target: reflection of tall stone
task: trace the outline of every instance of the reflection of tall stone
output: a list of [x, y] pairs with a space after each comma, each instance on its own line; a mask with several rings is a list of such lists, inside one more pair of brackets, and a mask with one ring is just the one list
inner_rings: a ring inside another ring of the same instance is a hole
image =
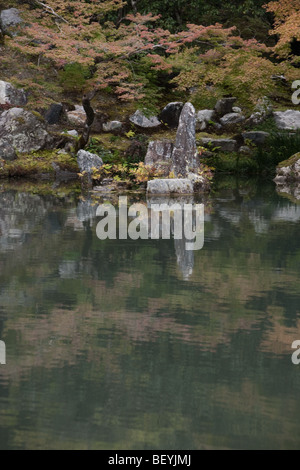
[[[170, 233], [171, 237], [174, 237], [174, 244], [177, 261], [178, 266], [182, 274], [184, 280], [188, 280], [193, 272], [194, 262], [194, 250], [186, 250], [186, 244], [191, 241], [186, 239], [184, 231], [184, 224], [183, 213], [185, 204], [193, 204], [194, 200], [192, 196], [170, 197], [152, 196], [147, 198], [147, 205], [150, 213], [151, 205], [158, 205], [162, 208], [165, 205], [165, 210], [170, 212], [170, 224], [171, 222]], [[182, 210], [182, 239], [175, 239], [174, 232], [174, 220], [176, 207]], [[161, 218], [159, 222], [160, 226], [155, 229], [159, 232], [157, 233], [162, 233], [163, 218]]]
[[174, 239], [174, 243], [175, 251], [177, 258], [177, 263], [180, 270], [183, 276], [183, 280], [188, 280], [190, 276], [191, 276], [193, 272], [194, 262], [194, 251], [190, 250], [186, 250], [186, 245], [187, 241], [184, 236], [182, 239], [178, 240]]
[[88, 198], [84, 200], [80, 200], [77, 206], [77, 217], [79, 221], [83, 222], [91, 220], [95, 218], [96, 217], [97, 205], [93, 204], [92, 198]]
[[191, 171], [197, 170], [199, 163], [197, 155], [197, 151], [195, 133], [195, 126], [196, 122], [194, 106], [189, 102], [184, 105], [181, 113], [172, 158], [172, 170], [176, 176], [180, 176], [185, 177]]

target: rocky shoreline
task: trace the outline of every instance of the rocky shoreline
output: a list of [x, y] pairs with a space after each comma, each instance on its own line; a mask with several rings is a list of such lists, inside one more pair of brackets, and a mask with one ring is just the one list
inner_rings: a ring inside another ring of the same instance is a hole
[[[127, 155], [136, 152], [144, 168], [150, 168], [154, 171], [139, 186], [147, 189], [150, 194], [186, 194], [209, 191], [212, 179], [201, 169], [204, 158], [218, 153], [244, 155], [251, 157], [254, 148], [263, 148], [270, 134], [265, 131], [255, 130], [256, 126], [272, 116], [279, 131], [288, 131], [292, 134], [300, 128], [300, 111], [291, 110], [275, 111], [266, 97], [260, 99], [249, 118], [236, 103], [236, 97], [224, 97], [217, 102], [214, 109], [196, 110], [191, 103], [171, 102], [161, 110], [158, 116], [148, 116], [138, 109], [123, 122], [115, 120], [108, 121], [102, 113], [96, 112], [87, 135], [110, 135], [111, 140], [125, 136], [128, 141]], [[102, 191], [104, 186], [109, 186], [108, 190], [124, 189], [129, 185], [120, 178], [94, 178], [94, 171], [105, 167], [103, 160], [97, 153], [84, 148], [78, 148], [78, 142], [87, 125], [88, 118], [85, 106], [75, 105], [73, 110], [68, 110], [60, 103], [53, 103], [43, 116], [37, 112], [26, 110], [27, 98], [24, 90], [15, 88], [11, 83], [0, 81], [0, 177], [4, 178], [16, 176], [47, 180], [64, 181], [80, 179], [82, 186]], [[275, 183], [282, 189], [300, 182], [300, 154], [296, 154], [290, 161], [278, 165]], [[142, 131], [148, 135], [144, 153], [140, 150], [142, 145], [130, 136]], [[172, 140], [164, 135], [170, 133], [174, 136]], [[154, 135], [158, 135], [160, 140], [150, 139]]]

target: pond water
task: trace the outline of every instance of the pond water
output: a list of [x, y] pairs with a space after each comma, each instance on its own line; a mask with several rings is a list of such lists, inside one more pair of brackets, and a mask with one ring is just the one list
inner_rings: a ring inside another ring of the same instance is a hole
[[[205, 212], [204, 245], [201, 250], [185, 252], [179, 240], [100, 240], [96, 234], [98, 204], [107, 198], [116, 205], [117, 196], [95, 198], [79, 196], [63, 190], [48, 194], [37, 188], [35, 193], [9, 185], [2, 187], [0, 195], [0, 339], [5, 346], [6, 364], [0, 365], [0, 449], [175, 449], [300, 449], [300, 366], [292, 363], [292, 343], [300, 338], [300, 302], [299, 285], [300, 263], [300, 205], [275, 193], [274, 184], [220, 183], [214, 193], [202, 200]], [[129, 201], [144, 200], [144, 195], [131, 195]]]

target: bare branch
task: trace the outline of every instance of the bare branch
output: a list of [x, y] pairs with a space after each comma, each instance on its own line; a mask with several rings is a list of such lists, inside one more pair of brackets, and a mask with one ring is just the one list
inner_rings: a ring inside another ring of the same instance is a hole
[[70, 23], [64, 18], [56, 13], [53, 9], [53, 8], [48, 5], [44, 3], [39, 0], [34, 0], [36, 4], [37, 4], [42, 7], [45, 8], [46, 12], [54, 16], [64, 22], [68, 24]]

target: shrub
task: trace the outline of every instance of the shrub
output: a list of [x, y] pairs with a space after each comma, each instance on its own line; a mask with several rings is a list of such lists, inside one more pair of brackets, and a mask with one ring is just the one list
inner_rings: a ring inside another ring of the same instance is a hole
[[59, 77], [60, 83], [63, 88], [65, 92], [81, 92], [85, 85], [87, 79], [90, 78], [90, 73], [89, 68], [82, 65], [78, 63], [72, 63], [64, 66], [64, 67], [59, 73]]
[[258, 148], [254, 156], [260, 171], [266, 170], [275, 172], [276, 167], [281, 161], [286, 160], [299, 151], [300, 147], [300, 131], [298, 131], [293, 134], [287, 131], [283, 131], [279, 132], [272, 132], [267, 140], [266, 145]]

